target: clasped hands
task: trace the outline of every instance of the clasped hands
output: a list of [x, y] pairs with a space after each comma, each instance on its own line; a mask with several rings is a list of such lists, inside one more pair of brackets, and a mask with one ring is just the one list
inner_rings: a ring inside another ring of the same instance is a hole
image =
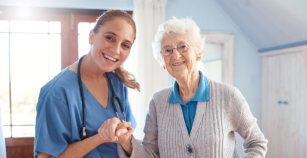
[[115, 117], [105, 121], [100, 127], [98, 130], [98, 134], [103, 141], [106, 142], [110, 142], [117, 143], [121, 144], [124, 149], [129, 152], [131, 149], [131, 144], [132, 134], [134, 130], [132, 127], [130, 122], [127, 122], [123, 120], [119, 120], [119, 119]]

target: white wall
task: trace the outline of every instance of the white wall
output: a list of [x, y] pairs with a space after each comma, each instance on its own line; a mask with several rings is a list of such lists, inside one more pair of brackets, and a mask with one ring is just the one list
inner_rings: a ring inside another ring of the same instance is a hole
[[[181, 0], [169, 0], [166, 9], [166, 18], [168, 19], [173, 16], [178, 17], [190, 17], [196, 21], [202, 31], [226, 32], [230, 32], [234, 33], [235, 39], [235, 56], [234, 75], [235, 86], [239, 88], [247, 100], [250, 106], [252, 112], [257, 119], [259, 124], [260, 118], [261, 96], [261, 59], [255, 46], [250, 41], [243, 33], [240, 29], [215, 1], [211, 0], [195, 0], [191, 1]], [[238, 148], [240, 154], [243, 158], [243, 148]], [[239, 139], [239, 144], [241, 144], [243, 140]]]
[[116, 9], [129, 10], [133, 10], [133, 0], [1, 0], [0, 2], [0, 6], [22, 6], [20, 5], [27, 6], [44, 7], [65, 8], [76, 8], [97, 9]]

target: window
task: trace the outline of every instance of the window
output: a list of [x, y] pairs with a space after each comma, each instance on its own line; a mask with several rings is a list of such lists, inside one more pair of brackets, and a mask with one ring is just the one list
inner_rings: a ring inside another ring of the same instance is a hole
[[217, 43], [206, 43], [205, 46], [204, 54], [201, 62], [199, 62], [198, 67], [206, 76], [213, 80], [221, 82], [222, 80], [222, 59], [223, 61], [222, 55], [223, 47], [221, 44]]
[[79, 51], [78, 56], [79, 58], [86, 54], [87, 54], [90, 49], [89, 40], [89, 34], [90, 30], [94, 28], [95, 23], [84, 22], [80, 22], [79, 24], [78, 22], [78, 53]]
[[0, 23], [1, 28], [0, 37], [2, 45], [0, 45], [1, 58], [0, 64], [1, 68], [0, 73], [4, 75], [0, 79], [0, 102], [3, 108], [3, 128], [5, 137], [28, 137], [33, 136], [33, 132], [35, 123], [35, 105], [37, 101], [40, 88], [51, 78], [61, 70], [61, 46], [61, 23], [58, 21], [43, 21], [5, 20], [1, 20]]
[[[70, 65], [78, 59], [79, 53], [88, 52], [89, 48], [88, 41], [89, 28], [91, 28], [96, 19], [104, 10], [51, 9], [47, 8], [27, 8], [27, 10], [19, 8], [7, 7], [1, 8], [2, 14], [0, 14], [0, 82], [0, 105], [2, 109], [2, 114], [1, 114], [3, 126], [4, 136], [8, 138], [25, 137], [34, 137], [35, 131], [36, 104], [38, 99], [39, 91], [41, 87], [63, 69]], [[17, 13], [22, 10], [22, 14]]]
[[233, 85], [234, 83], [234, 59], [233, 61], [234, 55], [234, 35], [230, 33], [212, 32], [202, 32], [203, 36], [205, 36], [205, 44], [204, 49], [203, 58], [201, 62], [199, 62], [199, 70], [201, 70], [204, 74], [204, 75], [213, 80], [218, 81], [224, 82]]

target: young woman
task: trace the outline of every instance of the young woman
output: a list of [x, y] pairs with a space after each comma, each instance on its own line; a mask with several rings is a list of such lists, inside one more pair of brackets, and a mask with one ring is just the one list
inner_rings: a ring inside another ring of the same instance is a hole
[[[139, 84], [135, 81], [134, 76], [121, 67], [129, 54], [136, 35], [136, 29], [134, 21], [129, 14], [119, 10], [111, 10], [106, 12], [98, 18], [95, 26], [90, 32], [89, 42], [91, 46], [89, 53], [61, 72], [44, 86], [41, 89], [37, 106], [36, 128], [35, 141], [35, 157], [87, 157], [98, 158], [107, 157], [114, 158], [118, 157], [117, 148], [119, 143], [127, 152], [131, 151], [129, 142], [127, 139], [130, 138], [135, 126], [135, 120], [131, 112], [127, 94], [127, 87], [139, 90]], [[120, 123], [123, 130], [115, 130]]]

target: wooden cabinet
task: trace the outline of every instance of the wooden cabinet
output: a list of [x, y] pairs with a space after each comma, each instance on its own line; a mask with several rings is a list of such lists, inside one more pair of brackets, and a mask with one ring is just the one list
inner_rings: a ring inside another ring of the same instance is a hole
[[33, 137], [31, 138], [6, 138], [6, 150], [7, 158], [33, 158], [34, 156], [34, 139]]
[[262, 130], [266, 138], [269, 140], [267, 158], [307, 158], [307, 76], [307, 46], [299, 46], [301, 47], [290, 48], [266, 53], [262, 54], [262, 96], [261, 119]]

